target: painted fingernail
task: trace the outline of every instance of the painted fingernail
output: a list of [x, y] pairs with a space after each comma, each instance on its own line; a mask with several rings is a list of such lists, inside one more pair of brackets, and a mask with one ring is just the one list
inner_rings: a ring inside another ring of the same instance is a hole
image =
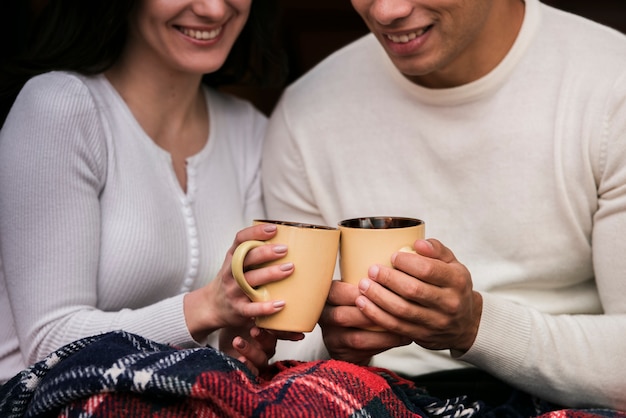
[[277, 300], [279, 301], [274, 301], [272, 305], [273, 305], [274, 308], [281, 308], [285, 306], [286, 302], [282, 300]]
[[290, 262], [289, 263], [285, 263], [280, 265], [280, 270], [283, 271], [289, 271], [293, 269], [294, 268], [294, 264]]
[[286, 245], [275, 245], [273, 248], [274, 252], [277, 253], [286, 253], [288, 248], [287, 247]]
[[235, 346], [239, 349], [245, 349], [247, 344], [245, 340], [239, 337], [236, 337], [234, 342]]

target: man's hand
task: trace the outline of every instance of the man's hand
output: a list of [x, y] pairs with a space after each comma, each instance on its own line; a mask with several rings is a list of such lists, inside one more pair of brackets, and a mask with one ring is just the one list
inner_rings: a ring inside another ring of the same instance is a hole
[[356, 307], [355, 302], [360, 295], [360, 291], [356, 286], [338, 281], [333, 281], [327, 302], [320, 319], [320, 323], [325, 344], [332, 358], [363, 365], [368, 364], [372, 356], [390, 348], [410, 344], [411, 339], [393, 333], [376, 331], [369, 331], [365, 329], [377, 325], [362, 313], [360, 309]]
[[478, 292], [473, 291], [471, 276], [467, 268], [458, 261], [450, 250], [435, 239], [415, 241], [416, 254], [399, 252], [392, 256], [392, 264], [395, 268], [380, 266], [371, 266], [368, 273], [369, 277], [359, 283], [360, 296], [356, 298], [356, 304], [366, 318], [392, 332], [406, 336], [424, 348], [437, 350], [450, 349], [465, 352], [471, 347], [476, 337], [482, 312], [482, 298]]
[[[470, 348], [476, 337], [482, 311], [482, 296], [473, 290], [471, 276], [466, 267], [459, 262], [451, 251], [435, 239], [416, 241], [414, 247], [416, 253], [400, 252], [394, 254], [391, 260], [394, 268], [376, 265], [370, 267], [367, 278], [362, 279], [358, 287], [340, 282], [334, 282], [320, 321], [326, 346], [331, 357], [359, 364], [367, 364], [372, 356], [394, 347], [406, 345], [414, 342], [425, 348], [435, 350], [449, 349], [464, 352]], [[374, 326], [383, 327], [384, 332], [366, 330]]]

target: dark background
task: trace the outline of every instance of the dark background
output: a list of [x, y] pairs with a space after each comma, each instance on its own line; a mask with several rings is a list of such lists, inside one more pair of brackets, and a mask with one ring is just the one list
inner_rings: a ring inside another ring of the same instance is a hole
[[[349, 0], [279, 0], [282, 16], [279, 31], [286, 51], [289, 64], [289, 75], [286, 84], [297, 78], [330, 53], [367, 32], [367, 28], [353, 9]], [[0, 0], [0, 35], [3, 40], [0, 52], [0, 57], [6, 57], [20, 49], [21, 33], [46, 0]], [[567, 11], [578, 14], [607, 25], [626, 33], [626, 0], [544, 0], [543, 2]], [[270, 89], [259, 89], [235, 87], [226, 89], [233, 93], [249, 99], [267, 114], [271, 111], [284, 86]]]

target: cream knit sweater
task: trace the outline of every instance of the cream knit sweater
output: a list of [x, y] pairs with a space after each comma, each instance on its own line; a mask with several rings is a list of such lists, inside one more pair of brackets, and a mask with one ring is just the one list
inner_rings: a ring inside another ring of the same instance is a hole
[[[456, 360], [447, 351], [431, 352], [414, 345], [391, 350], [375, 357], [372, 364], [412, 375], [473, 364], [543, 398], [569, 405], [601, 405], [626, 409], [626, 130], [626, 37], [605, 27], [540, 4], [537, 0], [527, 0], [524, 24], [512, 50], [491, 74], [459, 88], [431, 90], [412, 84], [397, 71], [371, 34], [340, 50], [292, 85], [285, 93], [270, 120], [263, 163], [263, 178], [267, 213], [269, 217], [335, 225], [341, 219], [373, 215], [413, 216], [425, 220], [427, 236], [442, 240], [471, 271], [475, 288], [483, 294], [484, 308], [475, 345]], [[301, 342], [280, 347], [277, 358], [289, 357], [306, 358], [325, 356], [317, 332]]]

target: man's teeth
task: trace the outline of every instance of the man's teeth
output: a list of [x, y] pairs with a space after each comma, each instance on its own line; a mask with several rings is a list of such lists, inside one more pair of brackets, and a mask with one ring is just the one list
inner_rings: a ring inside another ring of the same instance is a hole
[[386, 37], [390, 40], [395, 43], [406, 43], [424, 34], [428, 28], [424, 28], [417, 31], [411, 33], [398, 36], [387, 34]]
[[221, 33], [222, 27], [210, 31], [200, 30], [196, 30], [184, 28], [180, 29], [183, 34], [189, 37], [199, 40], [209, 40], [214, 39]]

